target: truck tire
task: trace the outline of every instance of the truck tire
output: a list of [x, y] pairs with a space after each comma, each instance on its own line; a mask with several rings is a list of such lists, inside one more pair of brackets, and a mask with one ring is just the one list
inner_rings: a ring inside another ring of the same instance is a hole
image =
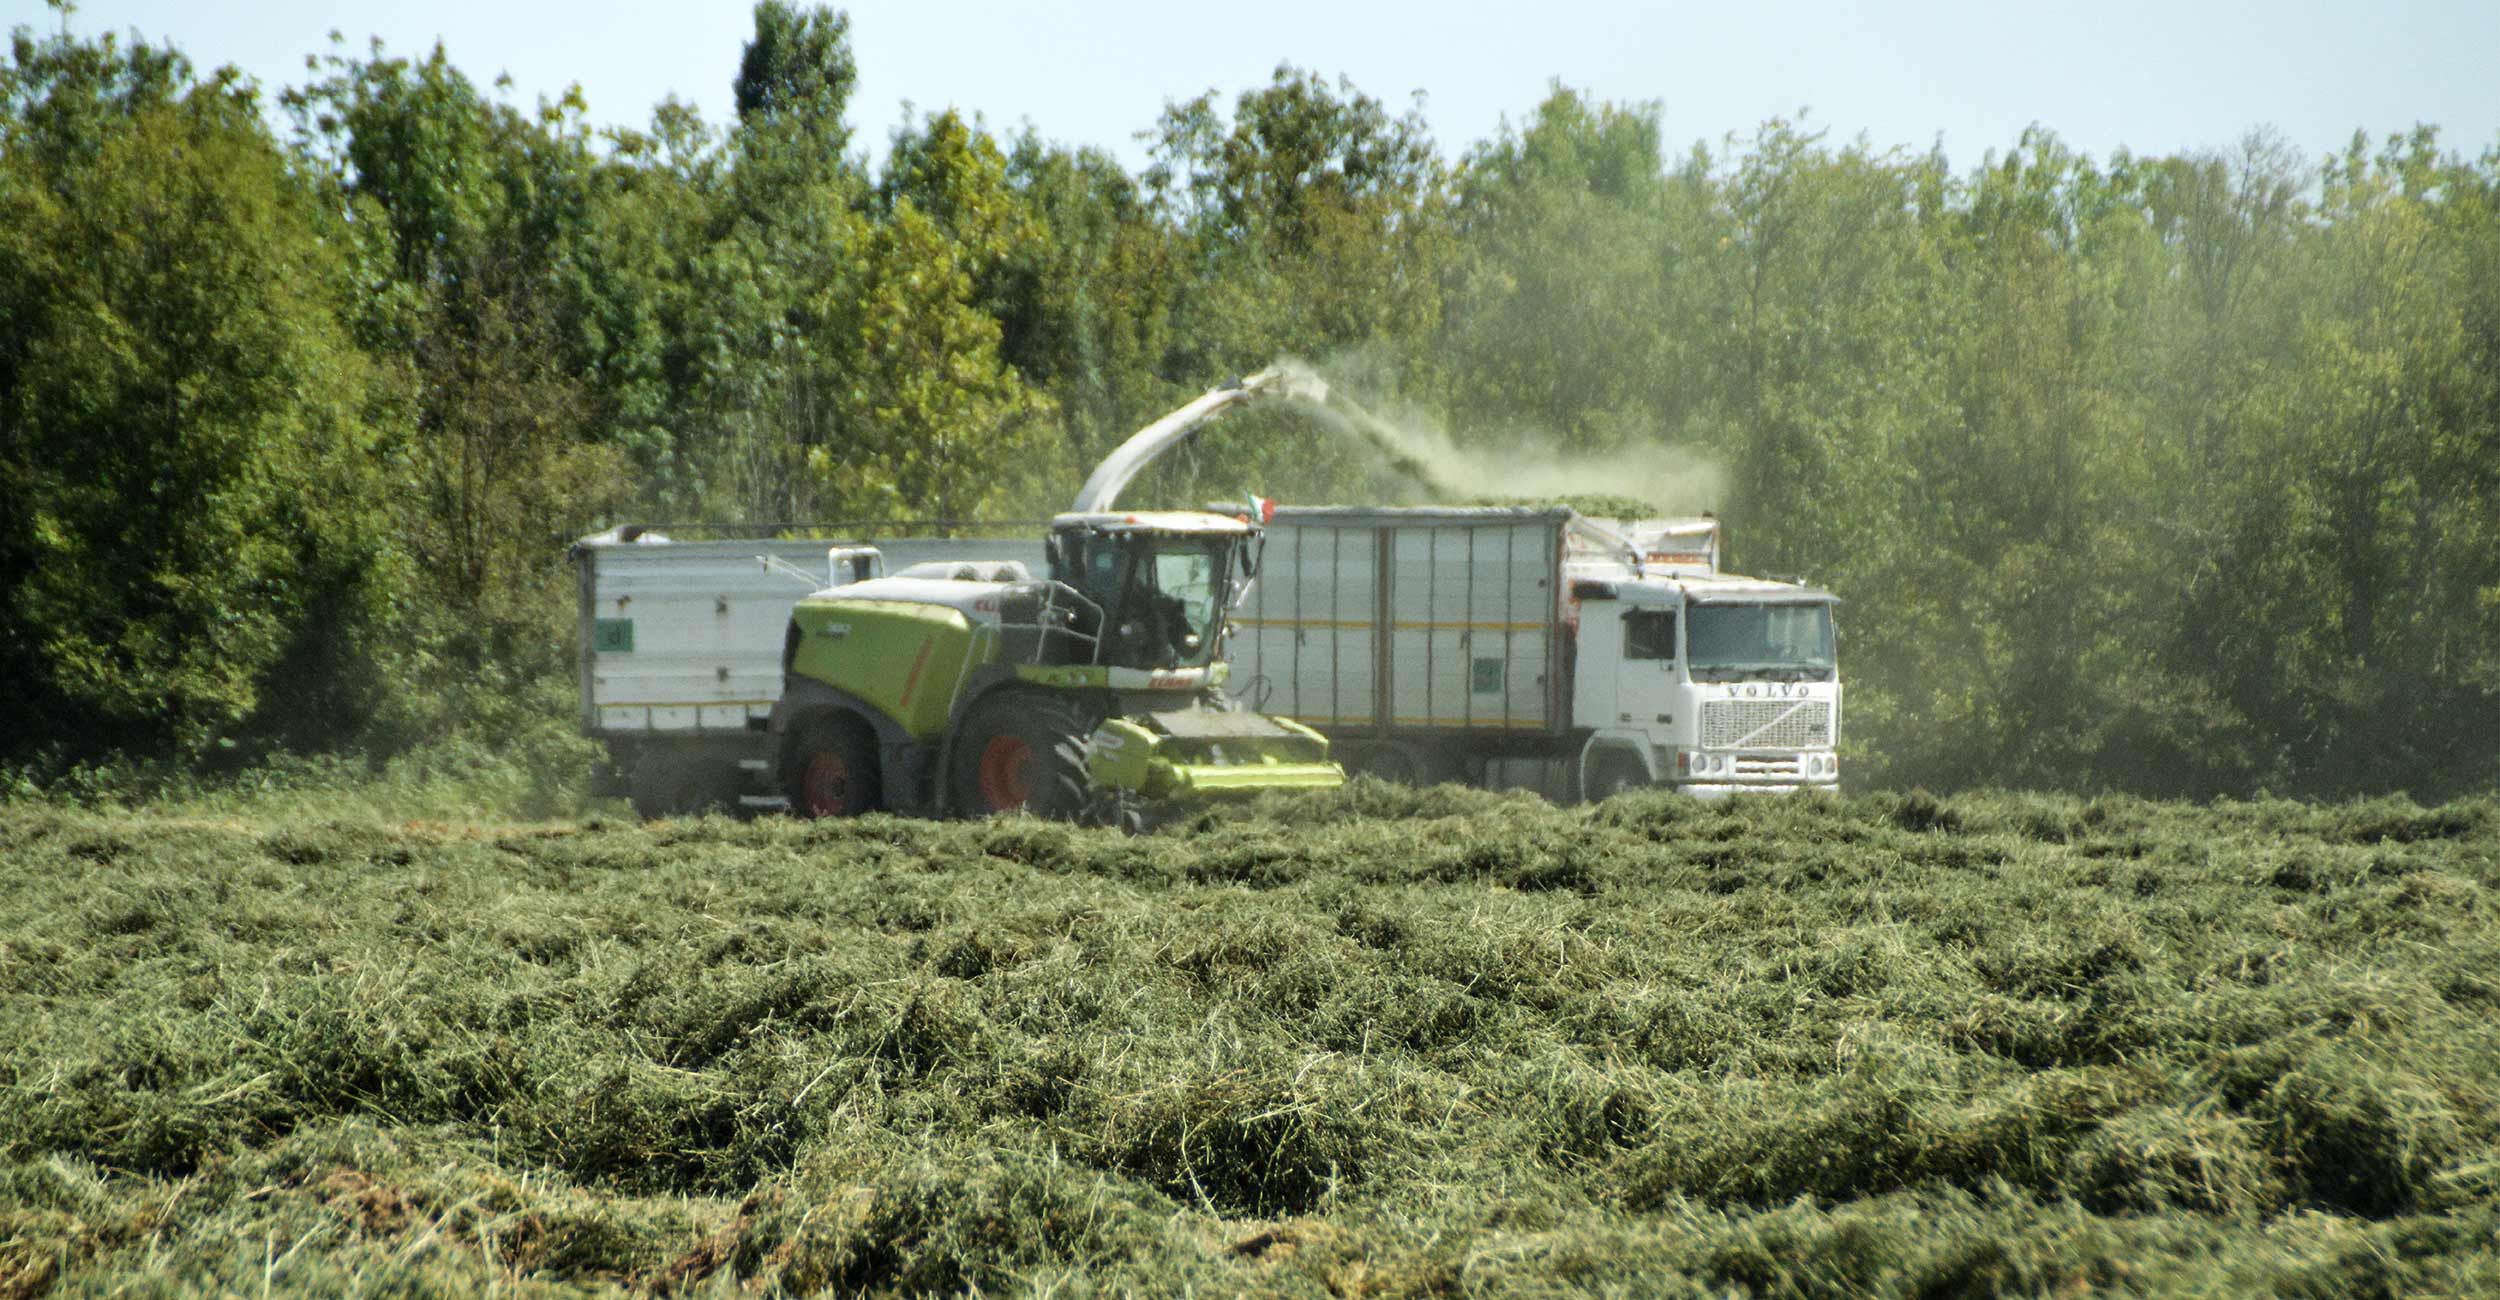
[[638, 816], [646, 820], [729, 811], [737, 807], [736, 769], [715, 758], [674, 754], [646, 754], [637, 756], [630, 775], [629, 796]]
[[1636, 756], [1617, 749], [1600, 751], [1590, 756], [1583, 783], [1584, 798], [1587, 802], [1596, 803], [1624, 792], [1648, 787], [1651, 783], [1647, 771]]
[[808, 720], [795, 732], [782, 766], [785, 791], [791, 813], [808, 818], [857, 816], [881, 807], [881, 784], [873, 732], [859, 721], [822, 716]]
[[1342, 762], [1349, 772], [1404, 786], [1424, 788], [1458, 778], [1457, 763], [1446, 757], [1429, 742], [1405, 741], [1354, 742], [1344, 747]]
[[1085, 762], [1085, 744], [1097, 725], [1088, 712], [1069, 699], [1021, 689], [993, 695], [975, 704], [954, 741], [948, 775], [951, 808], [976, 818], [1021, 810], [1049, 818], [1078, 819], [1094, 805], [1093, 783]]

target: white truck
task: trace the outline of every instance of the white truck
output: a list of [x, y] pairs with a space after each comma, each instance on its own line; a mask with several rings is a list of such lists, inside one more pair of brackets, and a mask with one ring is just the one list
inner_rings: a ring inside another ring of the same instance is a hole
[[1232, 688], [1249, 707], [1320, 729], [1347, 768], [1414, 783], [1447, 781], [1595, 799], [1635, 786], [1660, 785], [1699, 795], [1837, 788], [1841, 700], [1830, 593], [1799, 583], [1722, 574], [1717, 519], [1593, 522], [1566, 508], [1315, 508], [1276, 510], [1257, 579], [1236, 618]]

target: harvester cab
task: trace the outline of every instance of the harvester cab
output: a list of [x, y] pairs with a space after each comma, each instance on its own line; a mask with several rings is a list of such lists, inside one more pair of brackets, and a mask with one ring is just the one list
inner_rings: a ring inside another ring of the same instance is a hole
[[1055, 520], [1047, 547], [1053, 578], [1083, 597], [1096, 625], [1079, 630], [1099, 638], [1098, 662], [1112, 668], [1167, 672], [1207, 668], [1220, 649], [1228, 613], [1254, 573], [1260, 535], [1247, 521], [1206, 514], [1166, 512], [1124, 514], [1096, 513], [1062, 515]]

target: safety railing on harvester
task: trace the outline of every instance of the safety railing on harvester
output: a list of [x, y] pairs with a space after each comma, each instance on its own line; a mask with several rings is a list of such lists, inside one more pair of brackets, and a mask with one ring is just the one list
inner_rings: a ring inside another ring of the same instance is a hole
[[[1010, 622], [1003, 617], [996, 623], [977, 623], [948, 703], [950, 716], [960, 705], [974, 668], [989, 661], [982, 652], [991, 644], [1004, 645], [1008, 632], [1028, 632], [1034, 635], [1028, 662], [1040, 666], [1055, 636], [1091, 647], [1089, 662], [1099, 662], [1102, 640], [1103, 611], [1100, 606], [1064, 582], [1040, 581], [1013, 588], [1014, 594], [1033, 594], [1040, 597], [1033, 622]], [[1079, 612], [1090, 612], [1096, 633], [1077, 632], [1075, 618]], [[1062, 606], [1058, 598], [1063, 595], [1075, 605]]]

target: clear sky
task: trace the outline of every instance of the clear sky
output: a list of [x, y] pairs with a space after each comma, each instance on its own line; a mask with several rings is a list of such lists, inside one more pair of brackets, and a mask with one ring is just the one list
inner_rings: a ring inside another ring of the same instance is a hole
[[[851, 116], [861, 142], [880, 153], [907, 100], [924, 111], [954, 105], [1003, 128], [1029, 121], [1050, 139], [1111, 148], [1134, 168], [1145, 156], [1137, 139], [1168, 101], [1263, 84], [1279, 61], [1338, 77], [1401, 110], [1420, 91], [1436, 138], [1450, 155], [1529, 113], [1555, 78], [1608, 99], [1660, 101], [1671, 147], [1711, 140], [1802, 109], [1836, 135], [1922, 149], [1938, 140], [1963, 170], [2037, 121], [2097, 157], [2123, 145], [2143, 154], [2228, 146], [2261, 125], [2311, 157], [2340, 147], [2358, 127], [2376, 136], [2433, 122], [2447, 148], [2476, 156], [2500, 143], [2500, 0], [2104, 0], [2080, 6], [2010, 0], [1909, 3], [1406, 0], [1278, 0], [1243, 6], [1112, 0], [1083, 5], [932, 0], [864, 0], [848, 5], [861, 79]], [[339, 29], [359, 52], [377, 34], [394, 53], [422, 53], [440, 38], [454, 63], [483, 85], [508, 72], [522, 105], [578, 81], [597, 123], [643, 125], [653, 104], [674, 93], [720, 124], [731, 116], [731, 81], [752, 20], [747, 0], [81, 0], [73, 29], [133, 31], [180, 46], [203, 70], [232, 62], [273, 88], [304, 81], [303, 60]], [[55, 24], [39, 0], [0, 0], [1, 26]]]

